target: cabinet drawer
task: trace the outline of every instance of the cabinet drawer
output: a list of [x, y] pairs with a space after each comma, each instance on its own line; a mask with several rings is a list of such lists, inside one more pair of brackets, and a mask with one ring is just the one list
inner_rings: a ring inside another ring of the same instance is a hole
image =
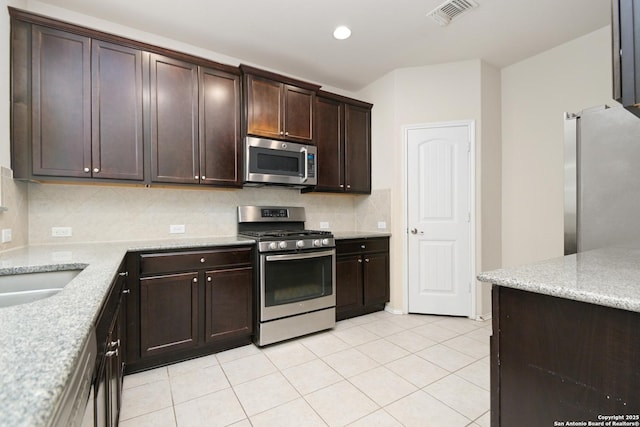
[[184, 271], [189, 271], [197, 269], [208, 268], [206, 269], [221, 267], [243, 265], [251, 264], [251, 254], [252, 248], [248, 247], [233, 249], [219, 249], [196, 251], [174, 252], [146, 254], [140, 254], [140, 271], [142, 275], [171, 272]]
[[340, 240], [336, 241], [336, 251], [337, 255], [352, 253], [371, 252], [384, 252], [389, 250], [389, 241], [387, 237], [383, 238], [360, 239], [352, 240]]

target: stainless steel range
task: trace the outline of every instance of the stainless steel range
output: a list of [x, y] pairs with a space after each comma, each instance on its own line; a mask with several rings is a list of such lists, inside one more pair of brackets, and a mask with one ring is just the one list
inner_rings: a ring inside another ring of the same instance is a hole
[[257, 321], [256, 333], [254, 341], [261, 346], [334, 327], [335, 323], [335, 242], [332, 233], [325, 231], [308, 230], [304, 229], [305, 213], [304, 207], [244, 206], [238, 206], [238, 235], [254, 238], [257, 242], [259, 260], [258, 264]]

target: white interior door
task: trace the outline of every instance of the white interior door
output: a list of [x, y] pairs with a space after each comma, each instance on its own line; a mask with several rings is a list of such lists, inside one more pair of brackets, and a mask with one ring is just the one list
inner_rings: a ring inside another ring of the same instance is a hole
[[407, 205], [408, 245], [408, 312], [415, 313], [469, 316], [471, 312], [471, 181], [471, 123], [438, 125], [407, 129]]

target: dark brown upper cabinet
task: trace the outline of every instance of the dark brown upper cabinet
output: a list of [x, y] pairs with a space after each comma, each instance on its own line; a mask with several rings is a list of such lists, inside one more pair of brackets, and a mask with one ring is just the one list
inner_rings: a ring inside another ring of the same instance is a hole
[[[32, 147], [33, 175], [77, 177], [81, 177], [91, 173], [92, 162], [91, 155], [91, 39], [35, 25], [31, 29], [31, 43], [32, 135], [33, 143]], [[22, 177], [19, 169], [17, 177]]]
[[241, 100], [240, 75], [209, 68], [199, 67], [199, 100], [200, 104], [199, 115], [200, 132], [199, 137], [201, 183], [225, 186], [241, 186], [242, 178], [242, 149], [240, 133], [240, 104]]
[[199, 184], [198, 127], [198, 72], [197, 65], [156, 54], [150, 54], [150, 75], [151, 129], [150, 133], [151, 143], [151, 182], [184, 183]]
[[635, 0], [612, 0], [612, 37], [613, 87], [613, 97], [635, 115], [640, 116], [640, 64], [640, 27], [640, 4]]
[[[15, 176], [19, 178], [57, 177], [94, 178], [140, 181], [144, 179], [142, 125], [142, 64], [140, 51], [51, 28], [12, 21], [13, 96], [12, 145]], [[27, 96], [31, 87], [31, 98]]]
[[319, 86], [296, 80], [283, 76], [246, 66], [241, 64], [241, 69], [244, 74], [245, 90], [246, 133], [254, 136], [308, 143], [314, 142], [313, 130], [315, 95]]
[[316, 100], [315, 141], [318, 148], [318, 183], [315, 190], [329, 192], [345, 192], [371, 194], [371, 104], [366, 103], [326, 92], [319, 91]]
[[233, 67], [10, 8], [11, 21], [11, 147], [14, 176], [20, 179], [53, 180], [74, 180], [90, 178], [97, 181], [193, 184], [240, 187], [242, 161], [241, 138], [241, 88], [240, 69]]
[[95, 178], [102, 178], [140, 181], [144, 180], [143, 113], [142, 51], [94, 39], [92, 46], [92, 158], [91, 174]]
[[240, 140], [240, 76], [151, 53], [151, 122], [152, 182], [205, 184], [240, 186], [241, 155]]

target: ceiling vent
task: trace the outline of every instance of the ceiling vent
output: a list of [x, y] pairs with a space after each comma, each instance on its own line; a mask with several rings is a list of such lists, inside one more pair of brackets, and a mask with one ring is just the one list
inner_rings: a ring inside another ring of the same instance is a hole
[[448, 0], [426, 15], [433, 18], [439, 25], [444, 26], [448, 25], [453, 20], [459, 17], [473, 9], [478, 7], [479, 5], [475, 0]]

